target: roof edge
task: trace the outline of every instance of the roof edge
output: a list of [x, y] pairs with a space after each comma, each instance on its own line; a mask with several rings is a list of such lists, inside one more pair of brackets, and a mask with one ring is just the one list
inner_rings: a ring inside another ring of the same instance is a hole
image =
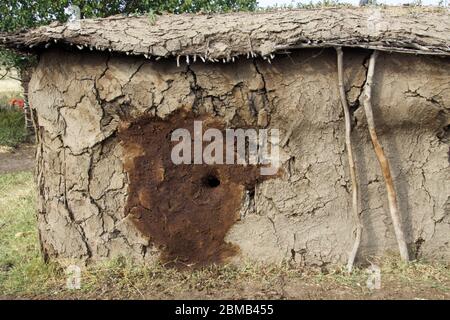
[[283, 53], [295, 49], [337, 47], [359, 48], [401, 53], [427, 55], [450, 56], [450, 9], [422, 8], [418, 10], [400, 7], [335, 8], [292, 10], [259, 13], [195, 14], [167, 15], [157, 16], [156, 21], [151, 22], [147, 16], [113, 16], [106, 18], [80, 20], [63, 24], [57, 23], [31, 30], [8, 34], [0, 34], [0, 42], [4, 46], [18, 51], [35, 53], [56, 46], [70, 46], [80, 50], [108, 51], [157, 58], [174, 56], [178, 59], [183, 56], [186, 60], [198, 58], [214, 62], [231, 61], [238, 56], [260, 56], [269, 59], [275, 54]]

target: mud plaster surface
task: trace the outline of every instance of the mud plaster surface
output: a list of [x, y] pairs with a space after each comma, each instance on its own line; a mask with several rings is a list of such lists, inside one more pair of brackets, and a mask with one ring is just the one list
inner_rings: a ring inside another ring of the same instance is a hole
[[[157, 61], [95, 53], [76, 53], [51, 50], [42, 56], [30, 85], [31, 105], [35, 107], [39, 124], [37, 179], [39, 189], [38, 222], [44, 252], [50, 258], [91, 261], [126, 255], [138, 261], [153, 261], [162, 255], [170, 259], [178, 250], [172, 249], [169, 235], [159, 230], [158, 239], [149, 237], [152, 220], [160, 223], [161, 215], [156, 214], [137, 228], [133, 218], [140, 214], [128, 214], [128, 201], [141, 202], [148, 207], [167, 195], [144, 193], [140, 201], [138, 184], [133, 191], [133, 175], [127, 172], [127, 162], [148, 168], [150, 182], [157, 179], [156, 168], [135, 159], [141, 152], [135, 141], [120, 143], [118, 128], [126, 121], [143, 118], [169, 119], [177, 109], [215, 119], [227, 127], [248, 126], [281, 129], [282, 176], [255, 184], [254, 194], [244, 194], [238, 214], [229, 205], [230, 215], [214, 244], [199, 244], [206, 238], [194, 236], [190, 247], [205, 250], [194, 257], [192, 253], [184, 253], [181, 259], [198, 261], [212, 257], [225, 257], [239, 248], [232, 260], [238, 262], [245, 259], [267, 262], [288, 260], [292, 263], [321, 265], [345, 261], [353, 240], [350, 186], [344, 143], [344, 122], [337, 87], [336, 58], [334, 50], [302, 50], [278, 57], [271, 64], [259, 59], [239, 59], [233, 64], [198, 63], [177, 67], [175, 59]], [[378, 133], [391, 163], [407, 240], [414, 257], [450, 260], [450, 184], [449, 155], [450, 63], [448, 59], [397, 54], [381, 54], [377, 63], [373, 103]], [[353, 138], [361, 192], [360, 202], [364, 227], [362, 243], [358, 259], [396, 249], [395, 237], [389, 217], [384, 185], [368, 134], [363, 110], [358, 103], [365, 77], [368, 53], [364, 51], [344, 50], [346, 86], [354, 124]], [[211, 194], [211, 201], [218, 201], [214, 191], [198, 186], [186, 187], [185, 193], [170, 189], [169, 185], [162, 185], [177, 205], [185, 205], [180, 199], [189, 199], [189, 192], [196, 190]], [[230, 189], [230, 199], [238, 200], [242, 195], [230, 186], [243, 184], [231, 179], [219, 186]], [[170, 224], [171, 233], [183, 232], [184, 224]], [[199, 184], [204, 173], [200, 168], [193, 181]], [[169, 204], [165, 203], [157, 203], [158, 213]], [[146, 124], [144, 131], [162, 124]], [[192, 219], [202, 229], [199, 215]], [[166, 176], [175, 178], [176, 172], [164, 172]], [[142, 145], [155, 140], [142, 138]]]
[[[126, 212], [142, 234], [150, 239], [162, 252], [161, 259], [166, 265], [187, 266], [198, 266], [203, 264], [223, 262], [240, 251], [238, 246], [224, 241], [226, 235], [232, 226], [241, 218], [239, 211], [246, 194], [253, 193], [256, 184], [268, 179], [268, 176], [260, 176], [260, 167], [252, 166], [217, 164], [213, 165], [201, 164], [174, 164], [171, 158], [172, 148], [180, 142], [171, 142], [171, 133], [176, 129], [183, 128], [189, 130], [192, 140], [191, 154], [194, 155], [194, 121], [203, 121], [203, 130], [210, 128], [221, 129], [225, 137], [224, 125], [214, 118], [202, 116], [195, 117], [185, 112], [176, 112], [165, 120], [142, 118], [129, 124], [123, 124], [119, 136], [127, 157], [124, 167], [129, 176], [129, 191]], [[225, 141], [223, 145], [224, 157], [226, 148]]]

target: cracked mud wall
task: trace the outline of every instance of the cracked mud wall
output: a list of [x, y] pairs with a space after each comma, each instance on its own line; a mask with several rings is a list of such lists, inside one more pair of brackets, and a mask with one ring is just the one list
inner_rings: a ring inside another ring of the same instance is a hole
[[[325, 49], [295, 51], [289, 55], [280, 55], [270, 64], [261, 59], [241, 59], [229, 64], [197, 63], [177, 67], [175, 59], [153, 61], [137, 58], [86, 52], [75, 53], [55, 50], [44, 52], [30, 84], [30, 101], [37, 114], [39, 129], [36, 174], [39, 194], [38, 222], [43, 251], [48, 258], [94, 261], [125, 254], [138, 261], [155, 261], [164, 251], [155, 237], [139, 228], [126, 209], [133, 187], [126, 163], [134, 163], [142, 150], [120, 137], [119, 128], [125, 124], [139, 122], [142, 118], [166, 121], [180, 110], [199, 117], [206, 116], [228, 127], [277, 128], [281, 130], [282, 174], [256, 184], [253, 190], [242, 191], [233, 222], [223, 240], [240, 250], [226, 260], [250, 259], [267, 262], [289, 260], [294, 263], [319, 265], [345, 261], [352, 244], [352, 228], [350, 183], [344, 146], [344, 121], [338, 94], [335, 51]], [[450, 184], [449, 155], [450, 59], [396, 54], [382, 54], [377, 62], [373, 106], [380, 137], [392, 165], [402, 218], [412, 253], [419, 257], [450, 260]], [[397, 249], [389, 216], [384, 185], [367, 131], [363, 109], [357, 104], [365, 79], [368, 52], [345, 49], [346, 88], [352, 109], [355, 128], [353, 135], [361, 193], [360, 201], [364, 226], [363, 239], [358, 257]]]
[[[190, 140], [194, 135], [194, 121], [202, 121], [203, 130], [210, 129], [220, 130], [221, 134], [225, 135], [225, 125], [216, 118], [206, 115], [196, 115], [191, 112], [177, 111], [165, 119], [156, 119], [152, 117], [146, 117], [122, 123], [119, 129], [119, 138], [124, 146], [124, 152], [128, 158], [124, 165], [128, 178], [128, 196], [125, 214], [130, 217], [137, 229], [161, 250], [161, 261], [166, 265], [181, 267], [202, 265], [224, 262], [239, 253], [239, 246], [225, 241], [225, 237], [232, 226], [241, 218], [240, 209], [244, 196], [254, 190], [256, 184], [273, 177], [260, 175], [260, 167], [255, 165], [187, 164], [174, 164], [171, 158], [171, 150], [179, 143], [171, 140], [171, 133], [176, 129], [184, 129], [190, 132]], [[229, 156], [225, 152], [227, 145], [221, 142], [222, 157]], [[195, 147], [192, 143], [189, 152], [193, 155]], [[203, 143], [203, 148], [206, 152], [209, 144]], [[221, 152], [216, 149], [214, 153]]]

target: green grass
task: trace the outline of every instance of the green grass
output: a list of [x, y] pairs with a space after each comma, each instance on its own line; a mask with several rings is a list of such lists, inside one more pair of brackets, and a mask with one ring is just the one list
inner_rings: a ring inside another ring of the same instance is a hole
[[14, 147], [21, 143], [25, 141], [27, 137], [27, 133], [25, 128], [24, 115], [22, 111], [18, 110], [12, 110], [0, 109], [0, 145]]
[[11, 99], [16, 98], [23, 98], [23, 94], [19, 91], [11, 91], [9, 92], [0, 92], [0, 108], [4, 108], [9, 106], [9, 103]]
[[160, 264], [137, 265], [122, 257], [83, 268], [81, 290], [70, 290], [66, 288], [66, 276], [63, 267], [55, 263], [45, 264], [40, 255], [36, 221], [35, 189], [32, 174], [27, 172], [8, 174], [0, 175], [0, 296], [32, 298], [86, 298], [90, 299], [109, 298], [150, 298], [154, 299], [189, 298], [276, 298], [334, 299], [340, 297], [358, 299], [363, 298], [382, 298], [393, 299], [402, 297], [407, 299], [424, 298], [450, 298], [450, 269], [448, 264], [430, 263], [422, 261], [405, 264], [394, 255], [370, 259], [382, 269], [382, 291], [370, 291], [366, 286], [367, 274], [365, 269], [357, 269], [349, 276], [341, 265], [324, 268], [305, 268], [293, 267], [286, 263], [278, 265], [261, 265], [251, 262], [237, 266], [233, 265], [211, 266], [196, 270], [178, 270], [166, 268]]
[[46, 289], [51, 282], [51, 278], [55, 276], [55, 268], [50, 265], [46, 265], [40, 255], [35, 217], [35, 198], [34, 185], [31, 172], [21, 172], [10, 174], [0, 175], [0, 293], [11, 294], [20, 293], [35, 292]]

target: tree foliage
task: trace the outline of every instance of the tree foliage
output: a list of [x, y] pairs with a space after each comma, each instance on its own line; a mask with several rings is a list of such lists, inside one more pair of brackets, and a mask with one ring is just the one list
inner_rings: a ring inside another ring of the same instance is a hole
[[[71, 5], [75, 5], [80, 8], [81, 18], [104, 17], [117, 14], [142, 14], [146, 13], [159, 14], [166, 12], [171, 13], [181, 13], [186, 12], [191, 13], [202, 12], [223, 12], [243, 10], [249, 11], [256, 9], [257, 4], [257, 0], [0, 0], [0, 31], [5, 32], [10, 32], [42, 25], [48, 24], [53, 21], [57, 21], [64, 22], [68, 19], [69, 15], [66, 9]], [[28, 59], [21, 57], [10, 51], [6, 50], [0, 50], [0, 64], [7, 68], [14, 67], [20, 69], [27, 66]]]
[[75, 5], [79, 7], [81, 12], [81, 18], [104, 17], [116, 14], [141, 14], [152, 11], [158, 13], [166, 12], [175, 13], [181, 13], [186, 12], [193, 13], [202, 11], [209, 12], [222, 12], [242, 10], [256, 10], [257, 0], [30, 0], [2, 0], [0, 4], [0, 31], [13, 31], [24, 28], [28, 28], [50, 23], [55, 20], [65, 22], [69, 16], [65, 10], [71, 5]]

